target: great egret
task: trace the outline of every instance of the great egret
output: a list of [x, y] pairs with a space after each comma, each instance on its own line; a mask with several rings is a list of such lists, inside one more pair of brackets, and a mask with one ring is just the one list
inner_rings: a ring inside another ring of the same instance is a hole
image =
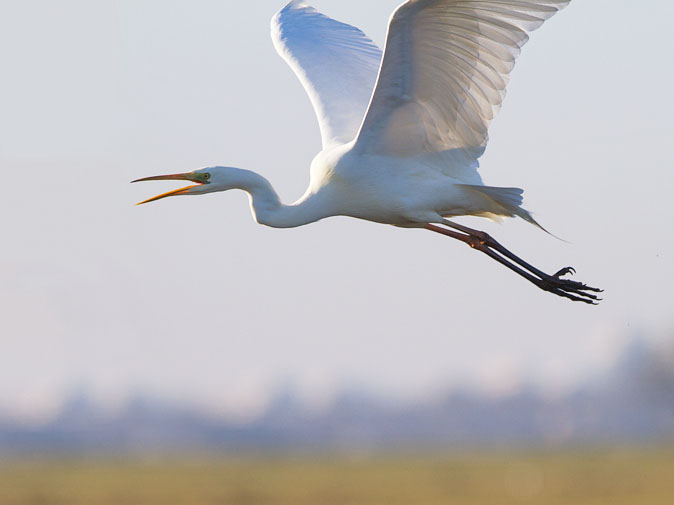
[[488, 140], [488, 127], [501, 105], [511, 70], [530, 33], [568, 4], [571, 0], [407, 0], [395, 11], [390, 20], [384, 54], [361, 30], [327, 17], [300, 0], [293, 0], [273, 17], [271, 25], [273, 44], [301, 81], [311, 100], [320, 126], [323, 148], [311, 164], [311, 182], [304, 196], [292, 205], [284, 205], [268, 180], [253, 172], [231, 167], [211, 167], [183, 174], [149, 177], [134, 182], [160, 180], [187, 180], [197, 184], [163, 194], [141, 203], [179, 195], [198, 195], [240, 188], [249, 194], [252, 211], [257, 223], [278, 228], [298, 227], [332, 216], [347, 216], [401, 227], [422, 228], [462, 241], [492, 258], [544, 290], [575, 301], [596, 304], [600, 290], [562, 277], [575, 271], [568, 267], [550, 276], [517, 257], [485, 233], [452, 222], [448, 218], [457, 216], [518, 217], [537, 225], [530, 213], [522, 207], [522, 189], [485, 186], [477, 170]]

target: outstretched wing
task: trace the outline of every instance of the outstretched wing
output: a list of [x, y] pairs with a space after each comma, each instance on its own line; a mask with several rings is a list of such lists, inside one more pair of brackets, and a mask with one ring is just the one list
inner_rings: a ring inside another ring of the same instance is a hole
[[362, 123], [370, 101], [381, 62], [382, 52], [363, 32], [356, 28], [334, 20], [320, 13], [301, 0], [294, 0], [273, 17], [271, 24], [272, 40], [277, 51], [299, 78], [310, 98], [318, 118], [324, 148], [354, 140]]
[[511, 71], [523, 45], [529, 40], [528, 33], [540, 27], [544, 21], [569, 4], [571, 0], [409, 0], [398, 8], [391, 19], [382, 67], [371, 104], [359, 134], [358, 147], [369, 152], [392, 153], [405, 156], [427, 155], [431, 153], [451, 153], [474, 165], [483, 152], [488, 140], [488, 127], [502, 103]]

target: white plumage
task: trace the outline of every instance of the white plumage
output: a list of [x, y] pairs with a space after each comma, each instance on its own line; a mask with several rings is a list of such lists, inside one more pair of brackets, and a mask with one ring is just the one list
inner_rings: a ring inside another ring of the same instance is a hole
[[471, 0], [461, 1], [419, 0], [405, 3], [395, 12], [390, 23], [385, 55], [376, 89], [358, 140], [367, 142], [373, 151], [413, 155], [462, 150], [469, 161], [482, 155], [487, 142], [487, 129], [502, 103], [509, 76], [522, 47], [529, 39], [527, 33], [541, 26], [543, 22], [568, 4], [570, 0], [496, 1]]
[[301, 81], [311, 100], [319, 120], [324, 149], [352, 141], [360, 128], [371, 98], [381, 63], [382, 53], [373, 41], [358, 29], [325, 16], [302, 2], [292, 2], [273, 17], [271, 24], [272, 41], [279, 54], [289, 65]]
[[257, 173], [231, 167], [211, 167], [184, 174], [146, 178], [140, 180], [185, 179], [199, 184], [154, 197], [144, 203], [169, 196], [202, 194], [240, 188], [250, 194], [253, 213], [258, 223], [281, 228], [304, 225], [330, 216], [341, 215], [404, 227], [421, 227], [464, 241], [546, 290], [577, 301], [596, 303], [596, 289], [560, 277], [573, 271], [567, 268], [550, 277], [509, 252], [488, 235], [448, 221], [450, 217], [468, 215], [496, 218], [517, 216], [536, 224], [530, 214], [522, 208], [522, 189], [485, 186], [478, 172], [478, 160], [487, 146], [489, 125], [503, 102], [509, 76], [530, 32], [567, 5], [571, 0], [407, 0], [391, 16], [384, 55], [373, 41], [358, 29], [325, 16], [301, 0], [292, 1], [272, 18], [271, 29], [273, 45], [299, 78], [313, 104], [321, 132], [323, 149], [311, 164], [311, 183], [305, 195], [293, 205], [283, 205], [269, 182]]

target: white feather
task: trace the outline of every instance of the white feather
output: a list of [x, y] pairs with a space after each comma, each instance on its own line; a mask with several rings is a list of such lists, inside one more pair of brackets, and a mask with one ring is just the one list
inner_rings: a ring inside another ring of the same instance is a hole
[[352, 141], [358, 132], [372, 95], [382, 57], [381, 50], [361, 31], [354, 27], [334, 20], [320, 13], [302, 1], [294, 0], [273, 17], [271, 24], [272, 40], [277, 51], [297, 75], [309, 96], [318, 118], [324, 149]]
[[488, 140], [488, 127], [502, 103], [511, 71], [523, 45], [528, 41], [528, 32], [540, 27], [544, 21], [569, 4], [571, 0], [409, 0], [400, 6], [391, 18], [383, 62], [373, 99], [359, 135], [357, 147], [362, 151], [412, 156], [451, 152], [453, 160], [475, 161], [482, 155]]

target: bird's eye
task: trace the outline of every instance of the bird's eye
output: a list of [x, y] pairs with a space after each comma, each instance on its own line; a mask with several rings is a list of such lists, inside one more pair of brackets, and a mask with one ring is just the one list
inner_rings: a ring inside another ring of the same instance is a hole
[[203, 175], [203, 179], [205, 180], [209, 180], [211, 177], [212, 176], [208, 173], [206, 173]]

